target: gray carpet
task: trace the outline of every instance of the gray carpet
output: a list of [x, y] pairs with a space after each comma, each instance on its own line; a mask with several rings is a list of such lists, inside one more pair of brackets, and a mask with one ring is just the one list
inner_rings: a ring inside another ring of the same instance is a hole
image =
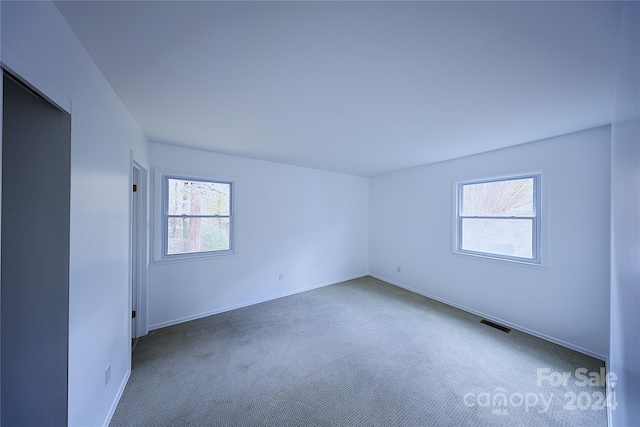
[[[505, 333], [480, 323], [478, 317], [369, 277], [365, 277], [154, 331], [140, 340], [134, 352], [132, 376], [111, 422], [112, 426], [521, 426], [607, 426], [606, 409], [598, 404], [605, 387], [576, 385], [575, 369], [586, 368], [588, 372], [597, 372], [605, 364], [601, 361], [515, 330]], [[537, 368], [548, 368], [552, 379], [558, 378], [557, 372], [571, 372], [571, 377], [565, 385], [551, 386], [548, 380], [537, 386]], [[506, 405], [501, 405], [500, 393], [506, 394]]]

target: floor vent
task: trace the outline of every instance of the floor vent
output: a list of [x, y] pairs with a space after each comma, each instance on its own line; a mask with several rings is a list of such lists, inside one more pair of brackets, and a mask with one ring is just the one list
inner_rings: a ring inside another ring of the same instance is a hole
[[490, 326], [494, 328], [502, 331], [506, 333], [508, 333], [512, 330], [511, 329], [506, 327], [487, 320], [482, 318], [481, 323]]

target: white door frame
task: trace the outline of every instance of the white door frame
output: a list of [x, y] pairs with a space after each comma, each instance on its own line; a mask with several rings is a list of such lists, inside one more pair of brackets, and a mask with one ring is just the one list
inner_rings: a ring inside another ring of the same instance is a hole
[[[130, 251], [130, 291], [130, 312], [136, 311], [136, 318], [131, 320], [131, 329], [132, 339], [148, 334], [147, 307], [147, 282], [148, 258], [148, 170], [134, 159], [132, 154], [131, 160], [130, 193], [131, 232]], [[133, 192], [133, 185], [136, 185], [136, 193]]]

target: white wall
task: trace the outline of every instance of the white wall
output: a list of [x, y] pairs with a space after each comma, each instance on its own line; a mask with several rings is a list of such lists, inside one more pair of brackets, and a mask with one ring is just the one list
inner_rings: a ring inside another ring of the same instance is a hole
[[[103, 425], [109, 418], [130, 371], [129, 252], [129, 205], [130, 153], [132, 149], [140, 161], [145, 162], [147, 142], [139, 129], [52, 2], [10, 2], [2, 1], [2, 41], [20, 60], [18, 66], [28, 70], [30, 82], [46, 93], [49, 88], [70, 101], [72, 117], [71, 224], [69, 327], [69, 426]], [[104, 370], [111, 363], [111, 380], [107, 387], [104, 383]], [[10, 57], [3, 48], [3, 61]]]
[[[159, 144], [150, 144], [150, 163], [155, 169], [181, 173], [236, 178], [236, 209], [237, 255], [216, 259], [201, 259], [193, 261], [154, 263], [150, 266], [149, 281], [149, 323], [151, 329], [258, 302], [368, 274], [368, 180], [364, 178]], [[159, 205], [156, 197], [153, 205], [156, 212], [153, 221], [159, 221]], [[279, 274], [284, 274], [284, 280], [279, 281]]]
[[[608, 353], [609, 293], [609, 250], [610, 129], [603, 127], [532, 143], [375, 177], [370, 181], [370, 271], [372, 275], [413, 290], [604, 359]], [[452, 254], [455, 181], [519, 174], [542, 171], [542, 188], [543, 266], [532, 266]]]
[[619, 407], [611, 412], [611, 426], [640, 426], [640, 332], [640, 116], [640, 5], [636, 2], [628, 2], [624, 9], [618, 49], [618, 70], [612, 127], [611, 230], [611, 317], [609, 370], [617, 374], [619, 380], [615, 388]]

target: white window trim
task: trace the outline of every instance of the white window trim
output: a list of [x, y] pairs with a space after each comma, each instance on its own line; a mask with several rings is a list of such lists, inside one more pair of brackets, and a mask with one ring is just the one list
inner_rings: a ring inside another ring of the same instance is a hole
[[[155, 169], [154, 190], [155, 209], [154, 222], [154, 263], [166, 263], [218, 259], [234, 256], [238, 254], [237, 237], [237, 230], [238, 224], [236, 212], [238, 188], [238, 181], [236, 177], [178, 171]], [[166, 251], [167, 239], [165, 223], [166, 215], [166, 183], [168, 178], [175, 179], [216, 182], [231, 184], [231, 194], [230, 219], [231, 223], [230, 240], [230, 250], [215, 251], [179, 254], [168, 255]]]
[[[543, 180], [543, 172], [539, 172], [515, 174], [489, 178], [483, 178], [453, 182], [453, 239], [452, 252], [457, 255], [461, 255], [467, 257], [472, 257], [489, 261], [505, 262], [527, 266], [542, 267], [547, 267], [546, 260], [546, 253], [548, 234], [544, 225], [546, 192], [545, 189], [545, 180]], [[481, 252], [470, 251], [461, 249], [462, 234], [461, 233], [461, 222], [463, 217], [460, 214], [462, 207], [462, 186], [466, 185], [500, 181], [523, 179], [526, 178], [535, 178], [534, 195], [534, 206], [536, 213], [533, 223], [535, 229], [534, 240], [534, 258], [532, 259]]]

